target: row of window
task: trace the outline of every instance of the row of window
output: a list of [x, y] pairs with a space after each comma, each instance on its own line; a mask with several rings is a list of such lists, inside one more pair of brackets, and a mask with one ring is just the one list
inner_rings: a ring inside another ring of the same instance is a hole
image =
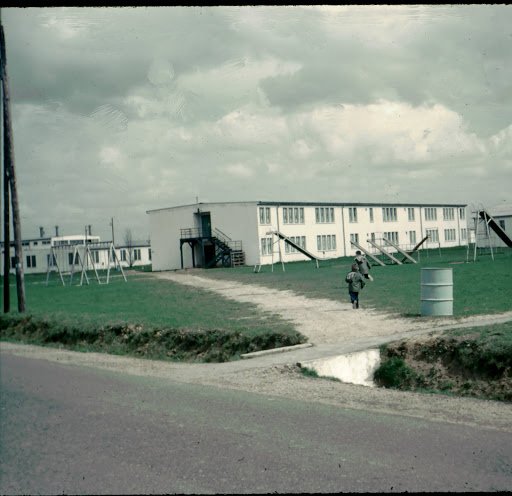
[[[304, 224], [304, 207], [283, 207], [283, 224]], [[315, 223], [335, 223], [335, 212], [333, 207], [315, 207]], [[397, 222], [397, 207], [382, 207], [382, 217], [384, 222]], [[271, 224], [271, 218], [270, 207], [259, 207], [259, 216], [260, 224]], [[437, 220], [437, 207], [427, 207], [424, 209], [426, 221], [433, 221]], [[451, 207], [443, 207], [443, 220], [447, 221], [455, 219], [455, 208]], [[358, 223], [358, 207], [348, 207], [349, 223]], [[415, 221], [415, 207], [407, 207], [408, 221]], [[374, 222], [374, 208], [369, 206], [368, 211], [370, 222]], [[459, 208], [459, 219], [465, 220], [465, 208]]]
[[[288, 238], [298, 246], [304, 249], [306, 249], [306, 237], [304, 236], [289, 236]], [[296, 248], [287, 243], [285, 243], [285, 252], [288, 253], [297, 253], [298, 251]]]
[[[332, 234], [333, 235], [317, 235], [317, 251], [333, 251], [337, 249], [336, 239], [336, 235]], [[261, 254], [264, 255], [271, 255], [272, 253], [273, 242], [271, 237], [260, 238]], [[301, 248], [306, 249], [306, 236], [290, 236], [289, 239]], [[299, 251], [296, 248], [285, 242], [285, 253], [295, 253]]]

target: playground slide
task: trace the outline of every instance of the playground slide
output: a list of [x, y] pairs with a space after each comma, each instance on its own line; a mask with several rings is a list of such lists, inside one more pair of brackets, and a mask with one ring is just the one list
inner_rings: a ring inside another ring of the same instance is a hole
[[402, 261], [402, 263], [407, 259], [413, 263], [417, 263], [417, 261], [411, 257], [408, 253], [403, 250], [397, 245], [385, 237], [381, 238], [388, 244], [393, 247], [400, 253], [405, 257]]
[[278, 231], [273, 231], [273, 233], [283, 240], [298, 251], [311, 259], [317, 261], [318, 263], [318, 258], [294, 242], [282, 233]]
[[490, 214], [489, 214], [484, 210], [480, 210], [479, 215], [488, 225], [500, 238], [507, 246], [512, 248], [512, 240], [499, 225]]
[[355, 241], [351, 241], [351, 244], [363, 252], [368, 257], [369, 257], [377, 263], [382, 266], [386, 266], [384, 265], [386, 264], [377, 258], [372, 254], [366, 250], [360, 245], [356, 242]]
[[399, 265], [400, 265], [403, 263], [400, 261], [388, 252], [382, 247], [373, 242], [370, 238], [366, 241], [376, 248], [383, 254]]

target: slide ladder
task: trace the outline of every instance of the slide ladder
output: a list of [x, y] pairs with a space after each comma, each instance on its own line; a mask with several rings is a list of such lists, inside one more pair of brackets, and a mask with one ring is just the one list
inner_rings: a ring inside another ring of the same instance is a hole
[[382, 239], [388, 244], [393, 247], [400, 253], [405, 257], [402, 261], [402, 263], [407, 259], [414, 263], [418, 262], [413, 258], [406, 252], [399, 247], [399, 246], [387, 239], [388, 238], [383, 237]]
[[360, 245], [356, 242], [354, 241], [350, 241], [353, 246], [354, 246], [363, 252], [368, 257], [369, 257], [377, 263], [381, 265], [381, 266], [385, 266], [384, 262], [383, 262], [372, 254], [366, 250]]
[[368, 239], [367, 242], [369, 243], [381, 252], [386, 256], [399, 265], [400, 265], [403, 263], [400, 261], [388, 252], [382, 247], [378, 245], [370, 239]]

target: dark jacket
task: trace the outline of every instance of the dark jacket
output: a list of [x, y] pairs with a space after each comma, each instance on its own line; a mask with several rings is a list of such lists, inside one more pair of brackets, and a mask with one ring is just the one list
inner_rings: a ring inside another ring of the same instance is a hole
[[357, 293], [361, 291], [365, 285], [365, 281], [363, 276], [357, 271], [350, 271], [346, 276], [345, 281], [349, 284], [348, 289], [351, 292], [355, 292]]
[[364, 255], [357, 255], [354, 260], [354, 261], [358, 264], [360, 272], [364, 275], [368, 273], [371, 268], [371, 266], [367, 259]]

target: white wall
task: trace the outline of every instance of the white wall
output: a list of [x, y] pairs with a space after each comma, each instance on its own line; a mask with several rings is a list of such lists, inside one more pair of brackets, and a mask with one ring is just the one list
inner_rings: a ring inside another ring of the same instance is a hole
[[[150, 233], [152, 248], [152, 271], [171, 270], [181, 268], [180, 247], [180, 229], [185, 228], [198, 227], [193, 213], [197, 211], [198, 205], [194, 205], [149, 211]], [[183, 249], [184, 263], [184, 267], [192, 267], [192, 262], [191, 251], [188, 244], [184, 244]]]
[[[255, 264], [259, 256], [257, 234], [257, 211], [255, 202], [240, 202], [236, 203], [221, 203], [197, 204], [158, 210], [148, 211], [150, 222], [150, 232], [152, 248], [152, 267], [154, 271], [181, 269], [180, 243], [181, 229], [186, 228], [200, 228], [200, 221], [198, 211], [202, 213], [210, 212], [212, 232], [216, 227], [234, 241], [242, 241], [242, 248], [248, 265]], [[183, 256], [183, 268], [189, 268], [193, 266], [192, 251], [188, 243], [184, 243], [182, 248]], [[196, 266], [202, 263], [200, 254], [196, 252]]]

